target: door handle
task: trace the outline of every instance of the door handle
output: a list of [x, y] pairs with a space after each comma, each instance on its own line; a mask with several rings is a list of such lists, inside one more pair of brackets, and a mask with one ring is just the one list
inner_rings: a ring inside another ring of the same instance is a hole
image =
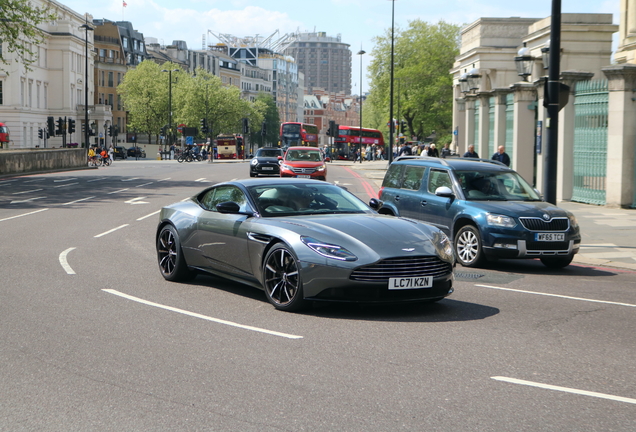
[[426, 206], [427, 205], [427, 201], [426, 200], [422, 200], [421, 203], [422, 206]]
[[395, 201], [399, 201], [400, 197], [401, 196], [395, 196]]

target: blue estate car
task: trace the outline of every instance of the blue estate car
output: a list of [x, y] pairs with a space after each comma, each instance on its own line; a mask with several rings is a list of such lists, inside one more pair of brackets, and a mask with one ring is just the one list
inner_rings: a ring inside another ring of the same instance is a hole
[[539, 194], [517, 172], [498, 162], [483, 159], [459, 158], [406, 157], [397, 159], [387, 170], [379, 196], [380, 202], [372, 202], [380, 213], [421, 220], [429, 223], [443, 230], [453, 242], [457, 259], [463, 266], [474, 267], [482, 265], [487, 258], [539, 258], [544, 265], [553, 268], [568, 266], [579, 249], [581, 239], [578, 224], [573, 214], [552, 204], [543, 201]]

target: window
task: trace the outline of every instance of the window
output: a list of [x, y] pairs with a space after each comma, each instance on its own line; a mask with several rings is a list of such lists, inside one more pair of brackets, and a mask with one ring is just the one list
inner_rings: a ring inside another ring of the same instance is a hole
[[125, 49], [129, 48], [128, 43], [128, 38], [124, 36], [122, 38], [122, 45], [124, 48]]
[[108, 105], [110, 105], [112, 110], [114, 102], [114, 95], [112, 94], [108, 94]]
[[0, 105], [3, 105], [3, 81], [0, 81]]
[[113, 87], [114, 85], [113, 76], [113, 72], [111, 71], [109, 72], [108, 73], [108, 87]]
[[215, 212], [217, 212], [216, 205], [223, 202], [236, 202], [240, 207], [240, 211], [247, 211], [249, 206], [245, 196], [241, 190], [234, 186], [223, 186], [210, 190], [201, 197], [200, 202], [205, 209]]
[[117, 73], [117, 85], [121, 84], [121, 73]]
[[433, 194], [434, 194], [437, 188], [445, 186], [452, 190], [452, 183], [449, 175], [447, 171], [443, 170], [439, 170], [431, 169], [429, 176], [428, 187], [428, 191]]
[[383, 182], [382, 187], [399, 188], [403, 170], [405, 165], [399, 165], [391, 164]]
[[419, 190], [424, 172], [426, 167], [420, 166], [407, 166], [404, 173], [402, 185], [401, 189]]

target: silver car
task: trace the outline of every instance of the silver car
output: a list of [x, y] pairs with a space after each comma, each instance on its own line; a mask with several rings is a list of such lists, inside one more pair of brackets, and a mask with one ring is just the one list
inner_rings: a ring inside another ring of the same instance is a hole
[[156, 236], [156, 245], [159, 268], [164, 278], [170, 281], [186, 281], [202, 271], [263, 289], [268, 300], [277, 309], [289, 311], [301, 309], [311, 301], [390, 302], [437, 301], [453, 293], [453, 270], [455, 261], [452, 243], [440, 229], [417, 221], [378, 214], [355, 196], [343, 188], [321, 181], [297, 179], [251, 179], [218, 184], [185, 201], [166, 206], [161, 211]]

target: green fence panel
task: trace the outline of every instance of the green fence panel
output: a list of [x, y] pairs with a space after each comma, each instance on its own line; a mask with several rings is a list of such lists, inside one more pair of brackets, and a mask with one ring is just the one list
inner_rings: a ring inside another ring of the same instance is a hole
[[608, 106], [609, 96], [607, 80], [591, 80], [577, 83], [575, 89], [575, 122], [573, 160], [574, 165], [573, 176], [573, 193], [572, 200], [590, 204], [605, 205], [606, 201], [607, 144]]
[[475, 150], [479, 152], [480, 146], [479, 137], [480, 123], [479, 121], [480, 117], [479, 112], [480, 114], [480, 102], [477, 98], [477, 100], [475, 100], [474, 123], [475, 127], [474, 128], [475, 130], [473, 139], [474, 139], [473, 143], [475, 147]]
[[513, 143], [514, 121], [514, 93], [510, 93], [506, 95], [506, 124], [505, 147], [505, 152], [509, 155], [511, 162], [514, 160], [513, 157], [514, 150]]
[[489, 103], [489, 134], [487, 146], [483, 155], [480, 156], [483, 158], [489, 158], [493, 155], [494, 151], [495, 131], [495, 97], [490, 97], [488, 101]]

